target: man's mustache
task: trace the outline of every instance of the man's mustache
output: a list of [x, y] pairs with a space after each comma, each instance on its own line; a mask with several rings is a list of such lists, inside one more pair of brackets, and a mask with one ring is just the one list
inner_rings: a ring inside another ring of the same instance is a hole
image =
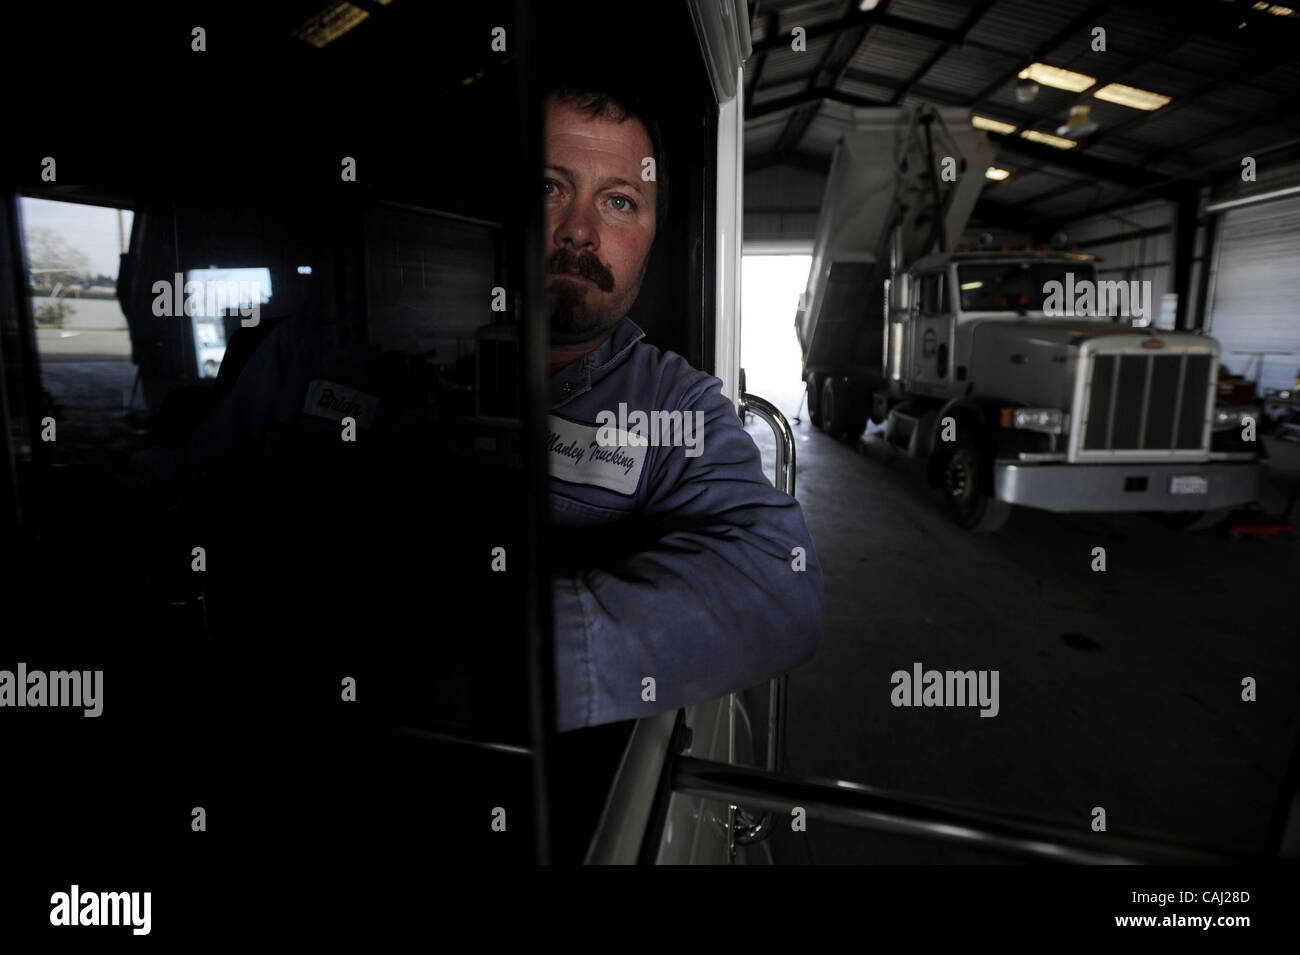
[[601, 264], [593, 253], [577, 253], [566, 247], [560, 247], [549, 258], [548, 273], [564, 273], [575, 272], [580, 276], [591, 281], [602, 291], [609, 292], [613, 290], [614, 284], [612, 273]]

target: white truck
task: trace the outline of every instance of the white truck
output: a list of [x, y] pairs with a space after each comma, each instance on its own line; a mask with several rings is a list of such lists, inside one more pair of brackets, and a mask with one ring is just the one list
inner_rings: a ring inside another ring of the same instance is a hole
[[925, 107], [916, 109], [859, 109], [836, 150], [824, 197], [808, 284], [796, 320], [812, 422], [833, 435], [856, 438], [870, 420], [886, 423], [885, 440], [892, 449], [927, 462], [930, 481], [942, 489], [947, 508], [960, 525], [980, 532], [999, 528], [1015, 504], [1056, 511], [1144, 511], [1185, 525], [1208, 524], [1232, 507], [1256, 500], [1260, 465], [1250, 408], [1215, 406], [1219, 344], [1196, 331], [1158, 331], [1150, 326], [1150, 283], [1098, 282], [1092, 256], [1053, 249], [957, 248], [994, 155], [987, 137], [962, 109]]

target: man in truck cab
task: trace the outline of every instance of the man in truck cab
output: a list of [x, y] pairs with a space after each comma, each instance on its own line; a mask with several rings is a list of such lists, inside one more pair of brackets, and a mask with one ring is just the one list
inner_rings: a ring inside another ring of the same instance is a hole
[[[545, 100], [545, 246], [552, 335], [548, 450], [553, 538], [557, 729], [562, 731], [648, 716], [760, 683], [809, 660], [822, 634], [823, 575], [798, 504], [764, 479], [759, 454], [717, 379], [650, 345], [626, 313], [638, 296], [655, 233], [667, 203], [664, 157], [655, 124], [623, 100], [601, 92], [564, 86]], [[234, 458], [255, 461], [250, 506], [266, 510], [238, 514], [242, 527], [276, 526], [288, 557], [274, 557], [270, 532], [242, 548], [237, 599], [254, 608], [253, 588], [265, 585], [279, 602], [312, 612], [309, 577], [298, 600], [283, 570], [296, 553], [370, 553], [347, 563], [381, 594], [421, 590], [419, 549], [433, 532], [456, 541], [459, 527], [500, 518], [440, 504], [437, 529], [417, 532], [400, 502], [454, 494], [452, 485], [411, 486], [439, 468], [439, 454], [455, 443], [437, 402], [420, 397], [429, 384], [413, 363], [382, 356], [295, 319], [278, 324], [181, 449], [137, 454], [134, 469], [151, 484], [190, 489]], [[327, 486], [311, 504], [303, 500], [319, 473], [330, 473], [333, 489], [358, 481], [380, 482], [380, 493], [349, 494], [347, 508], [370, 507], [358, 523], [403, 529], [416, 556], [363, 544], [339, 545], [314, 517], [339, 507]], [[339, 414], [323, 414], [309, 399], [326, 387], [352, 401], [357, 427], [394, 452], [343, 475], [335, 464]], [[330, 608], [309, 632], [364, 633], [364, 610], [354, 623]], [[291, 501], [306, 517], [289, 531], [276, 501]], [[655, 179], [641, 177], [646, 158], [655, 159]], [[468, 570], [448, 591], [473, 586]], [[640, 419], [669, 425], [648, 428]]]
[[[548, 302], [551, 308], [551, 508], [561, 561], [554, 582], [557, 708], [560, 730], [633, 718], [714, 698], [781, 674], [812, 657], [822, 631], [823, 576], [797, 501], [772, 487], [763, 476], [759, 454], [716, 378], [691, 367], [681, 356], [651, 346], [627, 314], [640, 290], [655, 233], [666, 209], [666, 165], [656, 124], [631, 102], [596, 89], [562, 85], [547, 98], [544, 188]], [[629, 422], [612, 454], [601, 454], [614, 435], [599, 432]], [[632, 425], [638, 411], [651, 424]]]

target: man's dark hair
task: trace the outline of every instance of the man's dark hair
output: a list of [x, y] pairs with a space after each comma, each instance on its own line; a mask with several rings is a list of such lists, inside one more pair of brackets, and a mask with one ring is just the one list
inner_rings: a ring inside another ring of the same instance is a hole
[[657, 122], [639, 99], [633, 95], [603, 88], [595, 84], [571, 81], [561, 81], [552, 85], [546, 93], [592, 117], [620, 123], [630, 118], [639, 121], [645, 129], [651, 144], [657, 186], [656, 197], [656, 232], [660, 229], [666, 217], [668, 206], [668, 172], [661, 134]]

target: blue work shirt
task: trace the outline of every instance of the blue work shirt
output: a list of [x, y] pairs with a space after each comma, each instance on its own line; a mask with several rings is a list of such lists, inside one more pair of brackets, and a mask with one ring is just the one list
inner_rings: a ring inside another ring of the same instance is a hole
[[[644, 332], [627, 317], [602, 344], [551, 378], [550, 495], [555, 541], [572, 567], [560, 569], [554, 580], [557, 722], [559, 731], [648, 715], [707, 700], [763, 682], [810, 659], [823, 629], [823, 576], [798, 502], [771, 485], [762, 473], [760, 454], [716, 377], [692, 368], [683, 357], [643, 342]], [[623, 438], [599, 425], [631, 422], [633, 412], [688, 412], [699, 429], [649, 427], [639, 431], [648, 444], [606, 449], [600, 442]], [[571, 534], [586, 543], [589, 559], [584, 562], [564, 540]], [[579, 449], [589, 454], [573, 464]]]

